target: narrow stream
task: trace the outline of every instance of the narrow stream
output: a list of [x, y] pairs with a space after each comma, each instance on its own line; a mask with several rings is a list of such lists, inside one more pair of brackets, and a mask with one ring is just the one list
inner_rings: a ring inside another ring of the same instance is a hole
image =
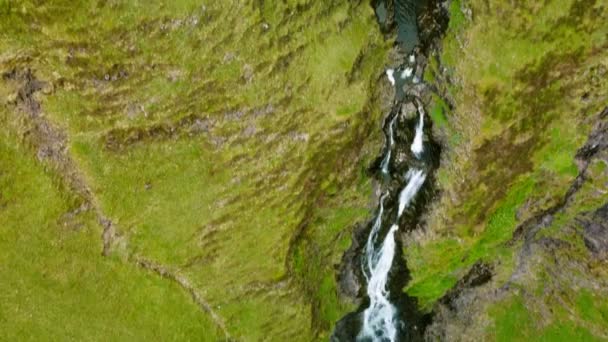
[[417, 310], [416, 300], [403, 293], [403, 288], [409, 279], [409, 271], [401, 255], [401, 243], [397, 235], [402, 231], [414, 229], [432, 190], [433, 175], [438, 163], [439, 147], [432, 139], [430, 123], [425, 126], [425, 110], [421, 96], [426, 92], [421, 72], [426, 65], [426, 53], [432, 34], [422, 35], [418, 27], [419, 17], [425, 13], [427, 18], [441, 6], [434, 0], [373, 0], [372, 5], [376, 11], [380, 26], [386, 31], [389, 18], [395, 18], [397, 36], [396, 45], [403, 55], [400, 65], [386, 70], [386, 79], [395, 89], [395, 97], [391, 111], [385, 119], [385, 146], [378, 165], [378, 178], [381, 183], [382, 192], [374, 219], [369, 222], [366, 242], [353, 242], [352, 248], [357, 256], [352, 263], [359, 263], [366, 297], [358, 310], [347, 315], [338, 322], [331, 341], [408, 341], [421, 339], [426, 317]]

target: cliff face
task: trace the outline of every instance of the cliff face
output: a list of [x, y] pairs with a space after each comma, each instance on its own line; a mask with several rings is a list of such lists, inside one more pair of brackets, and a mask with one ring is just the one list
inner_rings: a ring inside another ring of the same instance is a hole
[[451, 1], [449, 30], [427, 69], [426, 78], [438, 88], [433, 115], [437, 136], [442, 136], [444, 151], [438, 178], [440, 193], [424, 229], [404, 237], [407, 242], [404, 253], [413, 278], [405, 290], [420, 300], [420, 305], [435, 314], [434, 323], [427, 330], [427, 338], [434, 340], [524, 339], [571, 340], [606, 339], [608, 332], [606, 266], [606, 204], [608, 200], [607, 144], [608, 108], [608, 39], [605, 21], [608, 16], [608, 6], [598, 1], [558, 1], [511, 3], [492, 3], [480, 1]]

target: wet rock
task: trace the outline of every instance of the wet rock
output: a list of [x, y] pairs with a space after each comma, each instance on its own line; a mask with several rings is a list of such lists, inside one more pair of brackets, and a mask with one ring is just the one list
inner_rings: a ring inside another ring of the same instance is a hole
[[359, 280], [358, 276], [355, 271], [355, 266], [352, 260], [356, 259], [351, 256], [345, 255], [349, 261], [343, 264], [343, 267], [341, 268], [338, 280], [342, 294], [348, 297], [352, 298], [356, 298], [361, 291], [362, 284]]
[[373, 0], [371, 5], [375, 12], [378, 23], [381, 29], [385, 33], [390, 33], [395, 27], [395, 12], [394, 7], [395, 5], [393, 0]]
[[339, 342], [356, 341], [359, 328], [363, 323], [362, 314], [360, 313], [350, 313], [337, 322], [335, 329], [330, 339], [331, 342]]
[[416, 118], [418, 114], [417, 115], [416, 107], [413, 103], [408, 101], [408, 102], [402, 104], [401, 109], [401, 116], [406, 119], [411, 119]]
[[408, 96], [419, 98], [423, 98], [426, 91], [426, 86], [422, 83], [418, 83], [407, 87], [407, 89], [405, 89], [405, 94]]

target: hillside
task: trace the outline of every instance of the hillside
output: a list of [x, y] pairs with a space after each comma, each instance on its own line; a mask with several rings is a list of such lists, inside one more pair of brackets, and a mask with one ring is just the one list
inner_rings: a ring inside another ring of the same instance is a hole
[[[596, 0], [496, 1], [469, 0], [279, 1], [227, 1], [0, 0], [0, 340], [320, 341], [354, 339], [359, 329], [351, 319], [370, 306], [366, 243], [384, 251], [386, 236], [395, 237], [382, 288], [398, 313], [391, 319], [405, 327], [394, 340], [465, 341], [597, 341], [608, 339], [608, 29], [608, 4]], [[415, 170], [426, 173], [402, 206]]]

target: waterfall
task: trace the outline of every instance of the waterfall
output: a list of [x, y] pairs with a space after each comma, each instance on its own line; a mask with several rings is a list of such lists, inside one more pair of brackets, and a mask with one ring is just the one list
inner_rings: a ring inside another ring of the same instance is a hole
[[411, 150], [418, 158], [423, 151], [423, 139], [424, 117], [424, 110], [420, 104], [418, 104], [418, 111], [420, 115], [419, 121], [416, 127], [415, 137], [411, 146]]
[[[347, 314], [338, 322], [331, 338], [332, 342], [364, 341], [381, 342], [392, 342], [408, 340], [423, 333], [424, 325], [421, 313], [410, 309], [416, 305], [412, 298], [404, 293], [389, 293], [392, 286], [402, 287], [402, 281], [407, 274], [400, 275], [393, 279], [389, 275], [394, 264], [403, 265], [395, 269], [407, 271], [407, 266], [403, 264], [403, 260], [394, 260], [398, 255], [396, 234], [407, 210], [433, 171], [434, 154], [436, 150], [428, 149], [424, 141], [424, 126], [425, 112], [420, 97], [426, 90], [421, 74], [427, 59], [423, 57], [425, 44], [420, 44], [417, 23], [418, 11], [424, 9], [430, 15], [434, 15], [432, 11], [440, 7], [425, 7], [423, 0], [396, 0], [394, 4], [394, 13], [397, 26], [397, 41], [399, 50], [405, 53], [398, 68], [385, 70], [388, 80], [396, 90], [391, 112], [386, 120], [392, 115], [387, 130], [385, 120], [382, 127], [386, 130], [386, 143], [380, 165], [381, 177], [380, 181], [383, 192], [376, 215], [368, 224], [370, 230], [365, 246], [361, 249], [360, 235], [356, 236], [357, 242], [352, 244], [350, 251], [354, 251], [359, 258], [348, 257], [348, 272], [352, 272], [350, 268], [355, 260], [361, 262], [355, 267], [361, 267], [366, 286], [366, 293], [370, 303], [367, 307], [361, 306], [357, 311]], [[403, 105], [412, 103], [419, 116], [414, 115], [415, 125], [414, 132], [402, 132], [406, 125], [395, 126], [396, 120], [401, 110], [410, 107]], [[388, 0], [378, 0], [380, 4], [376, 8], [378, 19], [385, 18]], [[412, 141], [405, 144], [397, 143], [394, 135], [398, 133], [400, 138], [413, 136]], [[391, 166], [391, 158], [396, 156], [405, 156]], [[429, 147], [432, 142], [432, 134], [428, 137]], [[402, 180], [401, 176], [404, 169], [408, 169]], [[384, 215], [384, 211], [390, 211], [390, 215]], [[405, 160], [410, 165], [403, 165]], [[344, 274], [352, 277], [352, 273]]]
[[395, 84], [394, 74], [394, 70], [392, 69], [387, 69], [386, 72], [386, 74], [390, 83], [394, 86]]
[[[387, 234], [379, 250], [375, 246], [374, 242], [382, 223], [383, 202], [385, 195], [381, 199], [379, 213], [375, 220], [366, 245], [366, 251], [367, 269], [365, 273], [368, 281], [367, 294], [370, 300], [370, 305], [364, 312], [363, 328], [359, 337], [361, 339], [371, 339], [375, 341], [396, 341], [398, 321], [395, 307], [389, 302], [389, 292], [387, 288], [388, 277], [393, 261], [395, 253], [395, 242], [394, 235], [398, 228], [398, 223], [394, 223]], [[400, 218], [404, 210], [411, 202], [425, 181], [426, 175], [422, 170], [410, 170], [406, 175], [407, 184], [400, 193], [399, 197], [398, 218]]]
[[364, 321], [360, 339], [369, 339], [382, 341], [386, 340], [395, 341], [397, 333], [396, 311], [395, 308], [388, 299], [389, 294], [386, 286], [395, 251], [395, 244], [394, 233], [398, 230], [398, 225], [393, 225], [387, 234], [380, 250], [376, 252], [378, 259], [372, 270], [371, 277], [368, 283], [367, 289], [367, 293], [370, 299], [370, 307], [364, 311]]
[[402, 71], [401, 76], [402, 79], [405, 79], [411, 76], [413, 72], [413, 68], [409, 67], [407, 67]]
[[381, 163], [381, 170], [383, 174], [388, 175], [389, 173], [389, 165], [392, 152], [392, 150], [394, 143], [394, 124], [397, 117], [397, 115], [395, 115], [389, 124], [389, 132], [387, 142], [387, 152]]
[[420, 188], [423, 184], [426, 178], [426, 174], [421, 170], [414, 170], [416, 171], [409, 170], [405, 178], [409, 180], [405, 188], [401, 192], [399, 197], [398, 214], [399, 219], [403, 213], [404, 209], [408, 206]]
[[363, 264], [363, 272], [369, 284], [371, 275], [371, 271], [374, 269], [374, 265], [378, 262], [376, 258], [375, 260], [374, 249], [379, 231], [381, 227], [384, 208], [383, 202], [386, 197], [389, 193], [385, 193], [380, 199], [380, 204], [379, 210], [373, 225], [366, 244], [366, 256], [367, 264]]

